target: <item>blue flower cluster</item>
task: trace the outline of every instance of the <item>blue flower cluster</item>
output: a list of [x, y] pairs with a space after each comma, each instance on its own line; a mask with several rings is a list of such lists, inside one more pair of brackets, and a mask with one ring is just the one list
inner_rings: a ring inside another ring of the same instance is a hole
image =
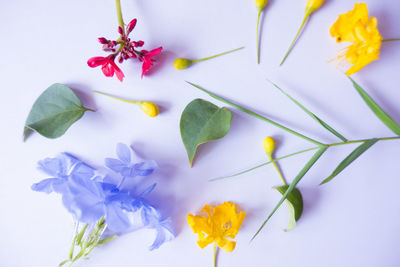
[[[148, 203], [144, 197], [152, 191], [156, 183], [144, 189], [139, 193], [134, 193], [121, 187], [125, 180], [134, 178], [138, 176], [149, 176], [158, 165], [153, 161], [148, 161], [137, 163], [131, 163], [131, 149], [123, 144], [117, 144], [117, 159], [107, 158], [104, 163], [112, 172], [108, 171], [106, 175], [98, 175], [94, 168], [67, 153], [61, 153], [57, 158], [49, 158], [39, 161], [39, 168], [51, 177], [32, 185], [32, 190], [47, 193], [55, 192], [61, 194], [64, 206], [73, 216], [77, 221], [91, 225], [104, 218], [108, 231], [118, 234], [143, 228], [149, 228], [157, 231], [156, 239], [149, 249], [155, 249], [165, 242], [171, 240], [174, 236], [169, 220], [164, 219], [157, 208]], [[107, 181], [109, 176], [117, 176], [119, 180], [118, 184]]]

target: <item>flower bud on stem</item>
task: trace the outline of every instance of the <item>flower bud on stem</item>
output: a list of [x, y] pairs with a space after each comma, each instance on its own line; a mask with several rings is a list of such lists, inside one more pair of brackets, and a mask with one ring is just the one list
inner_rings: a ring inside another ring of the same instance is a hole
[[275, 140], [271, 137], [269, 136], [264, 139], [263, 144], [264, 149], [269, 158], [272, 162], [280, 177], [285, 186], [287, 184], [282, 174], [275, 161], [274, 160], [272, 155], [275, 148]]
[[262, 11], [266, 5], [267, 4], [267, 0], [255, 0], [256, 8], [258, 12], [257, 19], [257, 27], [256, 32], [257, 36], [256, 40], [257, 50], [257, 63], [258, 65], [260, 61], [259, 56], [259, 24], [260, 16]]
[[109, 97], [120, 101], [135, 104], [137, 104], [145, 114], [151, 117], [154, 117], [158, 115], [159, 113], [159, 109], [157, 105], [151, 102], [145, 101], [137, 101], [129, 100], [113, 96], [97, 91], [92, 91], [92, 92]]
[[173, 64], [176, 69], [179, 70], [187, 68], [193, 64], [194, 63], [195, 63], [207, 60], [220, 56], [237, 51], [244, 48], [245, 47], [241, 47], [236, 49], [231, 50], [218, 54], [208, 57], [202, 59], [192, 60], [184, 58], [176, 58]]

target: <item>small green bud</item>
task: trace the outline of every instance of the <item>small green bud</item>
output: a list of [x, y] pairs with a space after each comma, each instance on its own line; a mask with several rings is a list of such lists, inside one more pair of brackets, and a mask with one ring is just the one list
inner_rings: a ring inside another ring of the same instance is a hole
[[191, 65], [192, 63], [193, 65], [193, 61], [188, 59], [182, 58], [177, 58], [174, 62], [173, 64], [176, 69], [178, 70], [185, 69]]

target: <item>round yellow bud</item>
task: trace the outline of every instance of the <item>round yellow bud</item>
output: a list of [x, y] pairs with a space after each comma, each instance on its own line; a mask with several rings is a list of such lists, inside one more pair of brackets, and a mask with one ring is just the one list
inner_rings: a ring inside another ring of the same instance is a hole
[[139, 103], [141, 110], [147, 115], [151, 117], [154, 117], [158, 115], [159, 111], [158, 106], [155, 104], [151, 102], [147, 102], [143, 101]]
[[266, 153], [270, 155], [271, 154], [272, 154], [275, 148], [275, 140], [271, 137], [269, 136], [265, 138], [263, 142], [263, 146]]
[[256, 9], [260, 12], [266, 5], [268, 1], [269, 0], [255, 0]]
[[179, 70], [184, 69], [190, 66], [193, 62], [193, 61], [188, 59], [182, 58], [177, 58], [174, 62], [173, 64], [176, 69]]
[[308, 15], [312, 13], [318, 9], [320, 8], [324, 1], [325, 0], [308, 0], [306, 7], [306, 14], [308, 14]]

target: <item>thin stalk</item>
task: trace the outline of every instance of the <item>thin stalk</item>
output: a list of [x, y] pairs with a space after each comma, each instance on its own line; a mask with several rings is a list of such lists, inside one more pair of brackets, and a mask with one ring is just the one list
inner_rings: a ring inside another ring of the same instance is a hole
[[282, 174], [275, 161], [274, 162], [272, 156], [271, 154], [268, 154], [270, 161], [273, 161], [273, 162], [271, 163], [273, 164], [281, 179], [284, 185], [288, 185], [287, 184]]
[[400, 41], [400, 38], [394, 38], [390, 39], [383, 39], [382, 42], [398, 41]]
[[324, 145], [323, 144], [313, 139], [299, 133], [284, 126], [269, 119], [249, 110], [245, 108], [235, 104], [229, 101], [210, 92], [192, 83], [188, 82], [188, 83], [209, 95], [210, 96], [233, 107], [246, 113], [261, 120], [265, 121], [279, 128], [292, 134], [302, 138], [316, 145], [320, 146]]
[[141, 101], [136, 101], [128, 100], [121, 98], [117, 97], [104, 93], [97, 91], [95, 91], [95, 90], [91, 92], [95, 93], [109, 97], [117, 100], [129, 103], [137, 104]]
[[289, 47], [280, 64], [281, 67], [284, 62], [286, 58], [290, 52], [292, 48], [300, 34], [304, 26], [306, 21], [309, 16], [309, 15], [307, 12], [298, 31], [295, 37]]
[[241, 47], [236, 49], [231, 50], [218, 54], [208, 57], [202, 59], [192, 60], [190, 60], [194, 63], [203, 61], [217, 57], [223, 55], [237, 51], [244, 48], [245, 47]]
[[259, 24], [260, 16], [262, 9], [260, 9], [257, 16], [257, 28], [256, 32], [257, 36], [256, 41], [257, 41], [256, 45], [257, 43], [257, 64], [261, 63], [260, 62], [259, 53]]
[[124, 25], [125, 25], [123, 20], [121, 7], [120, 0], [116, 0], [116, 6], [118, 19], [119, 25], [122, 29], [124, 33], [125, 32], [125, 28]]
[[274, 162], [297, 155], [303, 153], [314, 150], [320, 148], [318, 147], [315, 147], [311, 148], [303, 150], [293, 153], [283, 156], [261, 164], [246, 170], [240, 172], [229, 176], [225, 176], [211, 179], [209, 180], [210, 182], [213, 181], [221, 180], [227, 178], [235, 177], [254, 170], [261, 167], [265, 166]]
[[[215, 178], [209, 180], [209, 182], [213, 181], [222, 180], [222, 179], [235, 177], [252, 171], [259, 168], [279, 161], [283, 159], [287, 158], [300, 154], [313, 150], [320, 148], [321, 147], [314, 147], [312, 148], [311, 148], [299, 151], [280, 157], [264, 163], [260, 164], [256, 166], [237, 173], [232, 175]], [[342, 142], [323, 145], [329, 147], [345, 145], [349, 144], [362, 143], [370, 140], [372, 139], [361, 139], [357, 140], [353, 140], [345, 142]], [[396, 137], [388, 137], [378, 138], [377, 137], [378, 141], [383, 141], [400, 139], [400, 135]]]
[[217, 244], [218, 243], [214, 242], [213, 251], [213, 267], [216, 267], [216, 256]]

